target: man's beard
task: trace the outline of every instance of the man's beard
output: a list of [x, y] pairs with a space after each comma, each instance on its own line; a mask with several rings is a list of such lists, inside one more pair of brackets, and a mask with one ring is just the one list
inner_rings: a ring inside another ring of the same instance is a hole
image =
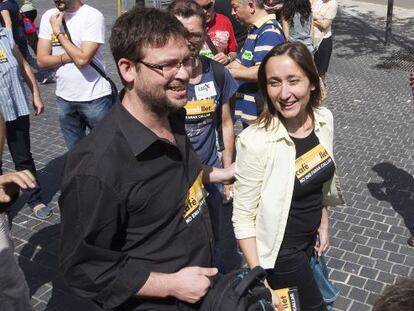
[[167, 115], [180, 109], [181, 108], [176, 106], [172, 101], [168, 99], [164, 91], [160, 91], [157, 89], [153, 89], [153, 91], [149, 91], [145, 88], [137, 91], [137, 93], [142, 102], [148, 110], [159, 116]]

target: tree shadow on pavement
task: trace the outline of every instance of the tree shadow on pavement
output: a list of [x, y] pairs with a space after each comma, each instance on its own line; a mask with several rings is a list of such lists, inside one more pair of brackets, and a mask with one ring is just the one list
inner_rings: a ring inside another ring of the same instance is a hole
[[[351, 59], [356, 57], [367, 56], [378, 58], [376, 67], [383, 68], [382, 63], [387, 63], [396, 59], [395, 50], [403, 50], [410, 54], [414, 54], [414, 40], [409, 40], [411, 33], [398, 33], [399, 26], [412, 30], [414, 23], [414, 18], [410, 18], [400, 19], [394, 16], [393, 19], [393, 30], [389, 47], [385, 47], [385, 26], [386, 24], [385, 17], [378, 17], [375, 12], [370, 12], [364, 13], [360, 12], [353, 14], [349, 13], [350, 9], [356, 11], [356, 8], [351, 7], [347, 7], [347, 11], [340, 10], [333, 23], [333, 33], [335, 40], [335, 47], [334, 49], [336, 57]], [[414, 55], [411, 61], [414, 62]]]
[[395, 211], [403, 217], [406, 226], [412, 235], [414, 235], [414, 177], [405, 171], [388, 162], [383, 162], [376, 165], [371, 169], [379, 175], [383, 180], [382, 182], [372, 183], [368, 183], [367, 186], [372, 196], [378, 200], [389, 202]]
[[[49, 204], [52, 200], [55, 194], [59, 191], [66, 154], [56, 158], [51, 161], [42, 169], [37, 171], [38, 179], [39, 183], [41, 186], [41, 195], [43, 200], [45, 204]], [[11, 206], [9, 214], [9, 218], [10, 224], [13, 219], [24, 206], [27, 201], [27, 196], [23, 195]]]
[[[44, 310], [51, 311], [74, 311], [97, 311], [101, 310], [91, 303], [78, 297], [65, 283], [58, 267], [58, 255], [60, 225], [56, 224], [45, 228], [32, 235], [29, 240], [20, 251], [20, 255], [18, 259], [19, 264], [25, 275], [30, 291], [30, 296], [35, 295], [39, 300], [48, 301], [47, 305]], [[47, 285], [42, 285], [50, 283], [51, 288]]]

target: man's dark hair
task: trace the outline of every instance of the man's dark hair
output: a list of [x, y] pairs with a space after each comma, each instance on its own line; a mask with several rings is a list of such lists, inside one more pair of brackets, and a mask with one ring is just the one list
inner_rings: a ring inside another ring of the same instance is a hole
[[176, 16], [178, 16], [184, 18], [189, 18], [194, 16], [198, 16], [202, 21], [202, 26], [204, 30], [206, 26], [206, 18], [205, 13], [202, 7], [193, 0], [175, 0], [168, 6], [167, 10]]
[[188, 39], [188, 32], [179, 20], [171, 13], [152, 8], [144, 8], [134, 7], [119, 17], [112, 28], [112, 32], [109, 41], [112, 54], [116, 64], [121, 58], [125, 58], [134, 61], [140, 60], [144, 55], [142, 55], [142, 48], [147, 47], [159, 48], [166, 45], [169, 39], [173, 38], [180, 39]]
[[378, 299], [374, 305], [372, 311], [392, 311], [396, 310], [401, 311], [410, 311], [414, 310], [414, 279], [404, 279], [399, 281], [394, 285], [388, 286], [383, 293]]

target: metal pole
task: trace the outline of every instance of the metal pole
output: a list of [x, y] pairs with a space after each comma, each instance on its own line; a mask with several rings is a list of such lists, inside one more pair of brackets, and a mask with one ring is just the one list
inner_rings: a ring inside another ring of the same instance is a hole
[[387, 15], [386, 29], [385, 36], [385, 45], [387, 46], [390, 44], [392, 28], [392, 22], [393, 8], [394, 0], [388, 0]]

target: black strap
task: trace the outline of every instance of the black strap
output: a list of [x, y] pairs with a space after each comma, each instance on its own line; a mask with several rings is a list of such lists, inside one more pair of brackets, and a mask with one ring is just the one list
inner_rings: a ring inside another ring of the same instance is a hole
[[209, 48], [213, 54], [214, 55], [218, 54], [218, 51], [216, 47], [210, 38], [210, 37], [207, 36], [206, 41], [207, 44]]
[[[211, 59], [210, 60], [212, 67], [214, 79], [216, 82], [220, 90], [220, 102], [222, 97], [225, 81], [225, 74], [224, 65], [218, 62]], [[218, 143], [220, 151], [225, 149], [224, 142], [222, 126], [222, 105], [220, 105], [218, 111], [217, 109], [216, 118], [216, 125], [218, 137]]]
[[[89, 64], [92, 68], [93, 68], [104, 78], [112, 84], [113, 83], [112, 81], [100, 67], [91, 60]], [[63, 27], [68, 38], [71, 43], [73, 44], [70, 33], [66, 24], [65, 20], [63, 18], [62, 23]]]
[[251, 286], [253, 282], [263, 280], [266, 276], [266, 272], [261, 266], [257, 266], [251, 270], [242, 280], [237, 286], [235, 289], [235, 293], [236, 292], [238, 296], [242, 296], [245, 291]]

